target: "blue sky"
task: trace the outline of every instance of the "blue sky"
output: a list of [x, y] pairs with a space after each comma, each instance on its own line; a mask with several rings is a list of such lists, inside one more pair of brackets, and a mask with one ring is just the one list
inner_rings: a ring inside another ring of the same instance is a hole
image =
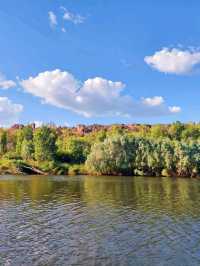
[[166, 123], [178, 120], [185, 122], [192, 121], [199, 122], [200, 110], [199, 100], [200, 96], [200, 72], [198, 68], [200, 61], [200, 18], [199, 14], [200, 4], [197, 0], [184, 2], [179, 0], [164, 1], [142, 0], [138, 1], [90, 0], [29, 0], [8, 0], [2, 0], [0, 6], [0, 125], [8, 125], [17, 121], [24, 123], [35, 121], [50, 122], [73, 125], [80, 123], [90, 124], [95, 123]]

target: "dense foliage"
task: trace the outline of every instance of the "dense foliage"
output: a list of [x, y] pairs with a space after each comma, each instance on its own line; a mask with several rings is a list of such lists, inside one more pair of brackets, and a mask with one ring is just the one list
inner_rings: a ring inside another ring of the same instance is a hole
[[70, 128], [58, 128], [48, 125], [37, 128], [30, 126], [25, 126], [18, 128], [4, 129], [0, 129], [0, 173], [18, 172], [13, 169], [18, 169], [23, 170], [32, 167], [48, 173], [59, 174], [83, 174], [88, 173], [100, 175], [123, 175], [176, 176], [200, 177], [200, 124], [184, 124], [177, 122], [170, 125], [157, 125], [153, 126], [145, 125], [139, 125], [129, 128], [122, 125], [116, 125], [93, 130], [84, 134]]
[[102, 142], [94, 144], [91, 149], [91, 153], [89, 154], [86, 163], [87, 170], [93, 173], [110, 175], [115, 174], [131, 174], [132, 167], [133, 163], [134, 150], [133, 142], [128, 137], [120, 136], [116, 136], [107, 138]]

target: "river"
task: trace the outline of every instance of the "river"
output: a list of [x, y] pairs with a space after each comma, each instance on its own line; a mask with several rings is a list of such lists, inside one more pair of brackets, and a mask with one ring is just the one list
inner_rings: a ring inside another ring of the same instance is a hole
[[87, 266], [100, 265], [142, 265], [170, 265], [200, 265], [200, 181], [194, 179], [138, 177], [101, 177], [83, 176], [65, 177], [21, 176], [17, 177], [11, 176], [1, 176], [0, 181], [0, 265], [11, 266], [35, 265], [39, 266], [48, 265], [83, 265]]

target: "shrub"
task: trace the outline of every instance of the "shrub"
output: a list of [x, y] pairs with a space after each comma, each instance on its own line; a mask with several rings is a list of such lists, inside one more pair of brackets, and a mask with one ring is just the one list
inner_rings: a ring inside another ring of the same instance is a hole
[[118, 136], [110, 137], [106, 138], [103, 142], [95, 144], [94, 145], [91, 150], [91, 152], [87, 158], [86, 165], [88, 172], [95, 174], [105, 174], [109, 175], [120, 174], [132, 174], [132, 164], [134, 149], [133, 144], [126, 136], [120, 136], [116, 135]]

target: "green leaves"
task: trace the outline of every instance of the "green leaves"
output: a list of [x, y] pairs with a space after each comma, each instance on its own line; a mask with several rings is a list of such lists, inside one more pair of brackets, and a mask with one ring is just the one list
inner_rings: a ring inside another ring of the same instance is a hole
[[130, 174], [152, 176], [180, 176], [191, 177], [200, 175], [200, 143], [192, 141], [189, 142], [173, 141], [166, 138], [156, 140], [149, 138], [138, 138], [123, 136], [107, 137], [102, 143], [94, 144], [86, 162], [86, 165], [89, 172], [95, 174], [105, 174], [109, 175]]
[[0, 153], [3, 154], [7, 151], [7, 133], [8, 132], [5, 131], [1, 132], [0, 137]]
[[[57, 128], [50, 125], [41, 127], [36, 129], [30, 126], [22, 126], [12, 129], [0, 129], [0, 149], [1, 159], [5, 157], [11, 160], [17, 159], [32, 164], [42, 165], [46, 162], [52, 162], [59, 165], [65, 163], [71, 165], [75, 164], [78, 165], [86, 163], [88, 173], [111, 175], [129, 175], [164, 176], [200, 176], [200, 124], [184, 124], [177, 122], [170, 125], [137, 125], [133, 126], [117, 125], [110, 127], [99, 128], [94, 126], [95, 130], [86, 131], [83, 135], [79, 135], [74, 128]], [[52, 173], [54, 166], [48, 163], [50, 169], [52, 166]], [[62, 171], [66, 172], [66, 168]]]
[[60, 157], [62, 156], [61, 160], [66, 161], [72, 163], [80, 164], [85, 162], [88, 154], [90, 150], [90, 146], [89, 142], [80, 137], [68, 136], [64, 136], [57, 141], [58, 149], [58, 156]]
[[96, 174], [105, 174], [109, 175], [120, 174], [131, 174], [132, 166], [133, 150], [132, 144], [128, 138], [124, 136], [115, 136], [113, 137], [107, 137], [104, 141], [100, 143], [94, 144], [88, 157], [86, 162], [86, 166], [89, 172]]
[[42, 127], [37, 129], [34, 133], [33, 139], [34, 141], [35, 159], [38, 161], [50, 161], [54, 159], [56, 154], [56, 135], [54, 131], [54, 130], [49, 127], [45, 126]]

